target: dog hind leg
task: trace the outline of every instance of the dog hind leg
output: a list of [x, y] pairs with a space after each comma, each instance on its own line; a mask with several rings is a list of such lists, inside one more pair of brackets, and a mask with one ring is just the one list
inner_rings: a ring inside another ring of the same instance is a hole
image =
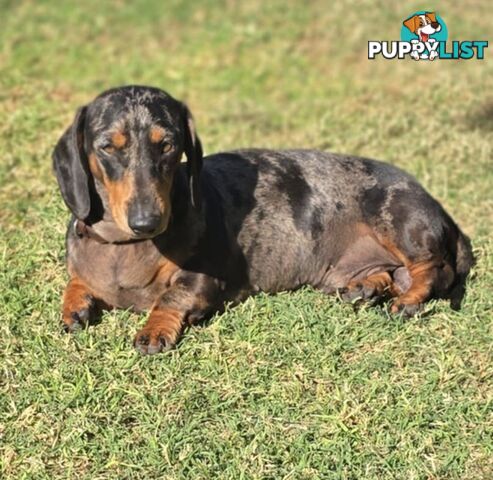
[[350, 281], [345, 288], [339, 289], [339, 293], [344, 301], [352, 302], [357, 301], [371, 301], [373, 304], [385, 298], [395, 296], [397, 293], [390, 273], [385, 271], [373, 274], [363, 279]]
[[441, 290], [446, 290], [453, 280], [453, 272], [447, 268], [447, 264], [441, 265], [434, 261], [423, 261], [407, 266], [411, 281], [409, 289], [398, 296], [394, 301], [391, 308], [392, 313], [401, 313], [407, 317], [412, 317], [420, 311], [424, 303], [432, 297], [437, 292]]

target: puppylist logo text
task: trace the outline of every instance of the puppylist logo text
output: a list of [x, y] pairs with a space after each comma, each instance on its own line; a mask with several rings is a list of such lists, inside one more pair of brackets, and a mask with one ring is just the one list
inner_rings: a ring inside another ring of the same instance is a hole
[[484, 52], [488, 45], [488, 41], [477, 40], [453, 41], [447, 46], [448, 30], [446, 24], [436, 12], [417, 11], [405, 20], [401, 28], [401, 41], [368, 41], [368, 59], [374, 59], [379, 55], [386, 59], [404, 59], [407, 55], [415, 60], [460, 59], [466, 60], [473, 59], [483, 60]]

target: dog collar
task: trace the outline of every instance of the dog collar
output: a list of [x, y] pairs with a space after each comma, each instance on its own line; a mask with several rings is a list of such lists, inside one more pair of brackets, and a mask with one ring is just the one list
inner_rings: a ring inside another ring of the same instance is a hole
[[83, 238], [84, 237], [92, 239], [99, 243], [104, 244], [110, 243], [105, 239], [98, 234], [88, 225], [82, 221], [77, 218], [74, 223], [74, 231], [75, 235], [79, 238]]
[[122, 245], [126, 244], [142, 242], [150, 239], [145, 238], [139, 239], [133, 239], [118, 241], [110, 241], [106, 239], [97, 233], [95, 231], [92, 227], [81, 220], [77, 218], [74, 223], [74, 231], [75, 235], [79, 238], [89, 238], [101, 244], [107, 244]]

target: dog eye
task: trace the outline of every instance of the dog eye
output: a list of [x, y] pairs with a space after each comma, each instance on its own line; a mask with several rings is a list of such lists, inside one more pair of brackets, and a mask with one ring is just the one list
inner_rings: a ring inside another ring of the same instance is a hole
[[108, 144], [101, 147], [101, 150], [105, 152], [105, 153], [110, 155], [115, 153], [115, 149], [112, 144]]
[[163, 142], [162, 147], [162, 152], [163, 154], [167, 154], [171, 152], [174, 148], [174, 147], [171, 143], [167, 142]]

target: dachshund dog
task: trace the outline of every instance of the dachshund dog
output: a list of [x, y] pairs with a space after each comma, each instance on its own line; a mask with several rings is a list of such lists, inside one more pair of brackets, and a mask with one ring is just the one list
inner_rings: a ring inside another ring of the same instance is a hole
[[[373, 160], [309, 150], [287, 150], [245, 149], [204, 156], [189, 109], [160, 89], [138, 86], [127, 86], [106, 91], [86, 106], [79, 109], [74, 120], [58, 142], [53, 153], [54, 168], [63, 199], [73, 215], [69, 223], [66, 240], [69, 281], [63, 297], [63, 321], [66, 332], [92, 321], [102, 308], [130, 308], [138, 312], [150, 310], [148, 321], [135, 337], [134, 345], [142, 354], [154, 354], [174, 346], [186, 326], [222, 309], [226, 301], [236, 303], [257, 292], [277, 292], [309, 285], [352, 302], [392, 300], [391, 312], [412, 317], [429, 298], [448, 298], [457, 309], [464, 294], [465, 281], [473, 261], [470, 242], [442, 207], [410, 176], [396, 167]], [[179, 162], [185, 153], [187, 163]]]

